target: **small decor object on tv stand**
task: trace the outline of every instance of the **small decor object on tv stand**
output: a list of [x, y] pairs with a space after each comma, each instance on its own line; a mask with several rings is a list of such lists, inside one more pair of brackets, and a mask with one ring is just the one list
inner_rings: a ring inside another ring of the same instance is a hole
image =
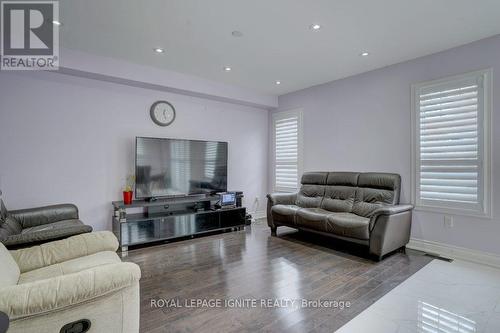
[[134, 175], [131, 175], [127, 176], [126, 186], [124, 187], [123, 194], [123, 201], [125, 205], [129, 205], [132, 204], [133, 196], [133, 186], [135, 181], [135, 177]]

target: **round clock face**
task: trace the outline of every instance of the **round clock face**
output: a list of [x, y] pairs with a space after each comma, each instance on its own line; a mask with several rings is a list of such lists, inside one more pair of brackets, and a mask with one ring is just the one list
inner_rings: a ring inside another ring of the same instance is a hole
[[175, 109], [171, 103], [164, 101], [158, 101], [151, 106], [150, 113], [152, 119], [157, 125], [162, 126], [166, 126], [171, 124], [175, 119], [176, 114], [175, 113]]

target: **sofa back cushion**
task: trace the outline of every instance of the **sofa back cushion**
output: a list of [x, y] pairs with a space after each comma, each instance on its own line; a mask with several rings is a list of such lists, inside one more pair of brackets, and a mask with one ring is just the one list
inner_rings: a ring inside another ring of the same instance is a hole
[[342, 186], [326, 186], [324, 199], [321, 204], [321, 208], [329, 211], [336, 212], [351, 212], [353, 207], [356, 191], [356, 187]]
[[358, 182], [358, 187], [354, 204], [352, 210], [353, 213], [360, 216], [369, 217], [372, 215], [375, 210], [385, 205], [392, 205], [399, 204], [399, 200], [401, 179], [399, 175], [387, 173], [363, 173], [359, 175]]
[[328, 172], [304, 172], [301, 178], [301, 184], [304, 185], [326, 185], [327, 179], [327, 178], [329, 174]]
[[334, 212], [351, 212], [354, 203], [359, 173], [353, 172], [329, 172], [327, 178], [324, 198], [321, 204], [321, 208]]
[[17, 285], [20, 275], [20, 269], [8, 250], [6, 249], [4, 245], [0, 243], [0, 288], [6, 287], [8, 286]]
[[401, 181], [399, 174], [385, 173], [332, 172], [308, 172], [303, 174], [301, 181], [302, 185], [297, 197], [296, 205], [305, 208], [312, 208], [319, 207], [334, 212], [351, 212], [357, 215], [370, 218], [375, 210], [385, 205], [392, 205], [399, 204]]
[[395, 205], [399, 204], [400, 193], [401, 183], [401, 178], [399, 174], [387, 173], [360, 173], [358, 180], [358, 187], [363, 188], [370, 188], [378, 190], [383, 194], [383, 199], [384, 203]]
[[296, 204], [297, 206], [305, 208], [311, 208], [320, 207], [323, 197], [325, 193], [325, 186], [328, 174], [328, 172], [307, 172], [302, 175], [301, 182], [302, 185], [297, 195]]
[[296, 205], [303, 208], [315, 208], [320, 207], [322, 201], [325, 193], [325, 185], [308, 185], [306, 184], [301, 186], [301, 188], [297, 194]]

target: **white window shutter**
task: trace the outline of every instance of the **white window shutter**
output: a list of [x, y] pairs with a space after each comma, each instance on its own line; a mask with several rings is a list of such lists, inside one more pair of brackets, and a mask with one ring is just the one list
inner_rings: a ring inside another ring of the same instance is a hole
[[300, 172], [300, 135], [301, 119], [300, 112], [285, 112], [274, 114], [274, 176], [274, 186], [276, 191], [292, 191], [298, 189], [298, 184]]
[[416, 206], [440, 207], [477, 212], [484, 212], [485, 153], [485, 139], [484, 122], [485, 104], [484, 73], [475, 73], [444, 81], [421, 85], [415, 90], [416, 136], [416, 178]]

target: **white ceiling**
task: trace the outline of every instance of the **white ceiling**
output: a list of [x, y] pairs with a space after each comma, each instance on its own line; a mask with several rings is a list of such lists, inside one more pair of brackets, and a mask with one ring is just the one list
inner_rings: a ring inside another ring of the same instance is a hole
[[[239, 0], [61, 0], [60, 4], [61, 36], [62, 47], [84, 51], [98, 55], [120, 58], [128, 61], [195, 75], [213, 80], [245, 87], [260, 92], [278, 95], [448, 49], [500, 33], [500, 0]], [[321, 31], [313, 31], [308, 28], [313, 23], [321, 23]], [[164, 47], [166, 52], [161, 55], [153, 53], [153, 47]], [[242, 31], [243, 37], [236, 38], [230, 33], [235, 30]], [[367, 58], [358, 55], [365, 50], [371, 53]], [[230, 72], [223, 72], [226, 64], [234, 69]], [[282, 84], [276, 85], [275, 80], [280, 80]]]

